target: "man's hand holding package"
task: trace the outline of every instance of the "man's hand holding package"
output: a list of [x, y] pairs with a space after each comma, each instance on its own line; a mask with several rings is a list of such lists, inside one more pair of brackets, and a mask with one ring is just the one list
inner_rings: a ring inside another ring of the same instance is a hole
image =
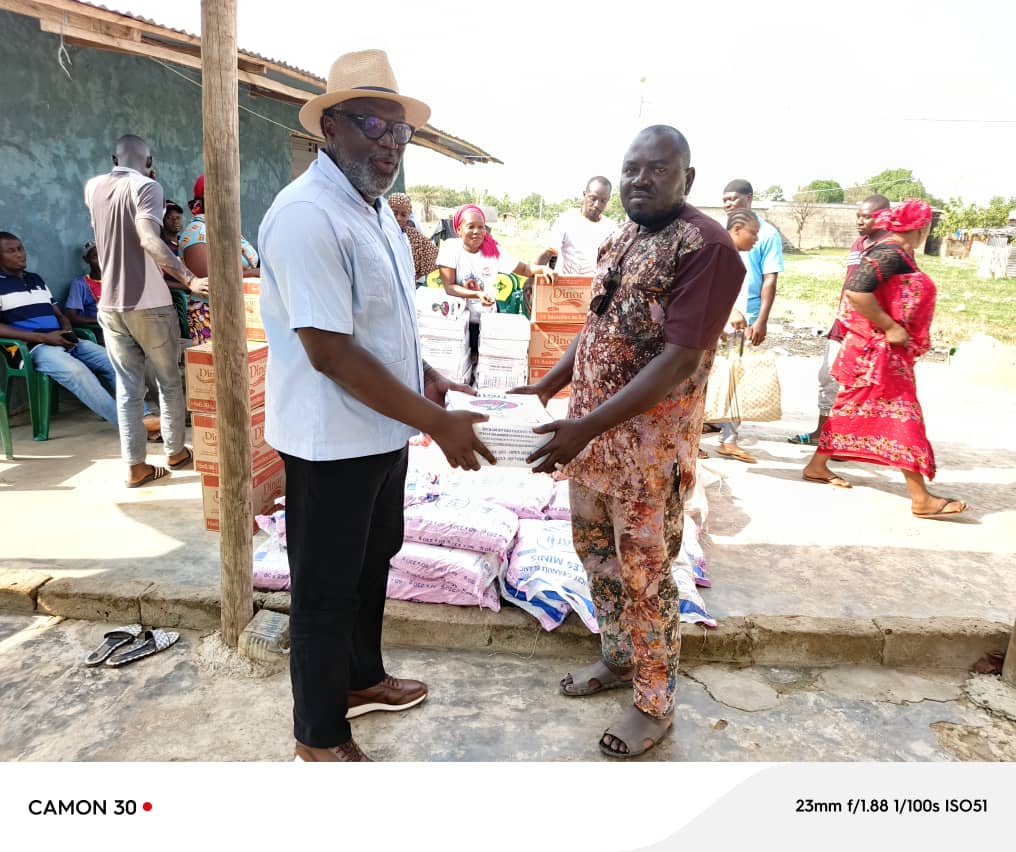
[[597, 434], [588, 425], [583, 419], [565, 419], [534, 427], [533, 431], [539, 434], [554, 433], [554, 437], [526, 459], [531, 464], [542, 458], [541, 462], [532, 470], [537, 473], [553, 473], [575, 458]]
[[492, 464], [496, 463], [495, 457], [475, 433], [474, 424], [486, 421], [487, 416], [465, 411], [448, 411], [441, 420], [439, 425], [430, 431], [431, 436], [438, 444], [453, 468], [460, 467], [467, 470], [478, 470], [480, 465], [475, 454], [480, 454]]
[[446, 394], [449, 390], [462, 392], [473, 396], [477, 392], [470, 386], [449, 381], [442, 373], [426, 364], [424, 375], [424, 394], [427, 399], [442, 407], [446, 407]]

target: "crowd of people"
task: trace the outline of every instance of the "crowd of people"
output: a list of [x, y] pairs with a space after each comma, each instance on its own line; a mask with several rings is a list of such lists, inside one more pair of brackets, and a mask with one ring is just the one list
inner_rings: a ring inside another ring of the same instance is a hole
[[[291, 593], [290, 621], [295, 757], [305, 761], [369, 761], [354, 739], [349, 719], [373, 710], [402, 711], [422, 703], [429, 692], [424, 681], [394, 677], [385, 667], [380, 648], [388, 566], [403, 541], [403, 494], [410, 436], [428, 433], [453, 467], [472, 470], [495, 458], [473, 430], [478, 414], [444, 408], [448, 390], [473, 391], [446, 378], [422, 360], [412, 297], [419, 280], [437, 268], [447, 292], [470, 300], [471, 316], [491, 307], [497, 273], [592, 275], [591, 299], [586, 323], [558, 364], [537, 382], [513, 390], [548, 400], [570, 386], [567, 417], [536, 428], [548, 441], [527, 460], [537, 472], [561, 472], [569, 478], [574, 545], [588, 575], [602, 641], [599, 659], [562, 677], [560, 692], [579, 698], [620, 687], [632, 690], [632, 704], [602, 733], [597, 746], [609, 758], [633, 758], [656, 745], [672, 726], [680, 649], [679, 594], [668, 569], [681, 544], [684, 499], [693, 484], [704, 418], [704, 398], [718, 341], [737, 331], [753, 346], [763, 345], [783, 266], [782, 237], [752, 211], [753, 189], [746, 179], [731, 180], [723, 192], [726, 227], [686, 202], [695, 179], [689, 142], [677, 128], [658, 124], [640, 131], [622, 156], [619, 192], [627, 220], [619, 226], [602, 218], [613, 187], [601, 176], [587, 182], [581, 209], [561, 217], [545, 250], [532, 265], [513, 257], [492, 239], [480, 208], [467, 204], [454, 216], [456, 235], [435, 253], [410, 222], [411, 202], [403, 194], [389, 197], [407, 143], [431, 113], [425, 102], [401, 94], [385, 53], [370, 49], [337, 58], [325, 92], [302, 106], [299, 121], [324, 142], [312, 166], [279, 193], [261, 223], [257, 251], [244, 239], [239, 247], [246, 274], [261, 276], [261, 312], [269, 345], [265, 438], [284, 458]], [[127, 135], [117, 142], [111, 173], [89, 180], [85, 193], [96, 239], [83, 251], [88, 272], [74, 283], [65, 311], [55, 305], [43, 281], [26, 270], [24, 246], [12, 233], [0, 232], [0, 334], [31, 343], [33, 361], [118, 428], [131, 488], [189, 463], [178, 362], [181, 332], [197, 342], [208, 338], [204, 181], [196, 183], [189, 226], [151, 175], [152, 155], [143, 139]], [[850, 482], [827, 467], [830, 458], [887, 465], [902, 470], [917, 517], [939, 518], [964, 512], [965, 503], [927, 491], [936, 469], [914, 383], [914, 361], [927, 350], [936, 289], [914, 257], [930, 226], [930, 207], [916, 198], [895, 207], [872, 195], [858, 208], [858, 235], [820, 376], [818, 427], [789, 441], [817, 447], [802, 474], [807, 481], [849, 488]], [[143, 420], [146, 362], [155, 376], [168, 467], [146, 465]], [[757, 460], [737, 445], [737, 423], [724, 422], [719, 453], [750, 464]], [[107, 348], [73, 338], [73, 325], [97, 320]]]

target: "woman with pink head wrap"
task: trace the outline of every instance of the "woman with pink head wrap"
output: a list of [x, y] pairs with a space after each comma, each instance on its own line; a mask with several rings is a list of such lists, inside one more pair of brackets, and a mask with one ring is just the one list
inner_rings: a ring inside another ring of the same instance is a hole
[[917, 398], [914, 367], [916, 360], [930, 348], [930, 329], [937, 291], [933, 282], [916, 264], [915, 253], [931, 230], [932, 210], [922, 199], [907, 199], [896, 207], [877, 212], [875, 226], [890, 233], [866, 253], [846, 284], [837, 319], [846, 331], [842, 347], [831, 372], [843, 386], [822, 429], [817, 451], [802, 473], [807, 481], [850, 487], [850, 482], [829, 470], [828, 458], [885, 465], [900, 469], [906, 481], [914, 517], [938, 519], [962, 513], [968, 507], [963, 500], [931, 494], [925, 483], [936, 475], [934, 454], [927, 437], [922, 409]]
[[448, 294], [467, 299], [470, 312], [470, 345], [474, 353], [478, 351], [480, 312], [496, 310], [496, 284], [499, 273], [513, 273], [526, 277], [542, 274], [553, 280], [553, 270], [545, 266], [532, 266], [518, 260], [499, 246], [487, 230], [485, 214], [480, 207], [471, 204], [460, 207], [452, 221], [459, 238], [444, 240], [441, 244], [436, 261], [445, 290]]

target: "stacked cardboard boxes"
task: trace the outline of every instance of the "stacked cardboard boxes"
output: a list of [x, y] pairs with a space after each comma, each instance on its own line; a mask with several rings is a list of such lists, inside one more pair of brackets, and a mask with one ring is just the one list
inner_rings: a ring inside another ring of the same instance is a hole
[[[205, 528], [216, 532], [220, 527], [219, 490], [219, 433], [216, 415], [215, 384], [216, 379], [213, 343], [209, 343], [186, 350], [187, 406], [192, 413], [192, 434], [196, 470], [201, 473]], [[263, 342], [248, 341], [247, 363], [250, 393], [253, 501], [254, 514], [271, 514], [276, 498], [282, 496], [285, 489], [285, 473], [282, 458], [264, 441], [265, 401], [265, 382], [268, 348]], [[254, 530], [253, 516], [250, 523]]]
[[416, 290], [416, 307], [422, 358], [453, 382], [469, 383], [472, 373], [472, 365], [468, 337], [469, 315], [465, 300], [446, 294], [442, 289], [423, 287]]
[[[534, 282], [533, 305], [533, 321], [528, 352], [529, 380], [535, 383], [545, 376], [559, 361], [583, 327], [589, 308], [592, 279], [588, 277], [558, 277], [552, 285], [541, 276], [537, 276]], [[567, 387], [556, 395], [560, 398], [568, 395], [569, 391]]]
[[476, 385], [477, 390], [493, 390], [506, 391], [514, 387], [526, 384], [528, 380], [528, 369], [527, 360], [530, 336], [530, 322], [524, 315], [503, 313], [481, 313]]

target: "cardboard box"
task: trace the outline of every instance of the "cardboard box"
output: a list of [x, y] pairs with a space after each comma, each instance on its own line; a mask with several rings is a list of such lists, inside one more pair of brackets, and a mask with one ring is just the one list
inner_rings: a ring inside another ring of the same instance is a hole
[[558, 363], [582, 328], [582, 325], [564, 324], [534, 323], [531, 327], [531, 334], [528, 352], [528, 364], [530, 368], [542, 368], [547, 371]]
[[[551, 368], [534, 367], [532, 365], [529, 370], [529, 382], [534, 385], [549, 372]], [[570, 385], [569, 385], [554, 395], [553, 399], [564, 399], [570, 397]]]
[[[252, 488], [252, 505], [254, 514], [271, 514], [275, 507], [274, 501], [285, 494], [285, 469], [283, 459], [279, 457], [269, 465], [253, 473]], [[220, 531], [220, 500], [219, 493], [220, 481], [218, 475], [202, 474], [202, 498], [206, 530]], [[252, 515], [250, 519], [252, 531], [256, 531], [256, 524]]]
[[261, 317], [260, 302], [260, 280], [256, 279], [243, 279], [243, 295], [246, 323], [246, 337], [247, 341], [263, 342], [267, 340]]
[[537, 323], [573, 324], [584, 325], [588, 313], [591, 294], [592, 277], [558, 277], [553, 284], [549, 284], [543, 276], [536, 276], [534, 280], [533, 295], [533, 321]]
[[[194, 467], [197, 472], [216, 475], [220, 473], [218, 453], [218, 424], [216, 415], [195, 413], [192, 417], [192, 438], [194, 457]], [[278, 457], [276, 451], [266, 443], [264, 437], [265, 409], [261, 407], [252, 411], [250, 436], [252, 453], [252, 471], [259, 470], [270, 464]]]
[[509, 341], [528, 341], [530, 334], [530, 320], [523, 314], [487, 313], [480, 316], [480, 335], [481, 347], [484, 340], [492, 341], [496, 340]]
[[415, 292], [415, 306], [418, 319], [421, 325], [430, 320], [462, 320], [469, 314], [465, 299], [447, 294], [443, 288], [419, 287]]
[[[513, 395], [485, 392], [474, 396], [450, 390], [446, 396], [448, 410], [463, 410], [485, 414], [489, 419], [474, 426], [477, 434], [494, 455], [499, 465], [529, 467], [525, 460], [537, 449], [548, 441], [550, 437], [532, 432], [534, 426], [553, 421], [552, 417], [535, 395]], [[481, 465], [489, 465], [486, 460], [478, 456]]]
[[[187, 397], [187, 409], [193, 412], [213, 413], [216, 409], [215, 394], [215, 372], [213, 343], [208, 343], [185, 350]], [[269, 348], [263, 343], [248, 341], [248, 357], [250, 404], [251, 409], [262, 407], [265, 402], [265, 378]]]
[[514, 373], [503, 373], [493, 372], [477, 366], [476, 376], [474, 385], [478, 392], [492, 391], [502, 393], [506, 393], [514, 388], [528, 384], [528, 370], [524, 367]]

